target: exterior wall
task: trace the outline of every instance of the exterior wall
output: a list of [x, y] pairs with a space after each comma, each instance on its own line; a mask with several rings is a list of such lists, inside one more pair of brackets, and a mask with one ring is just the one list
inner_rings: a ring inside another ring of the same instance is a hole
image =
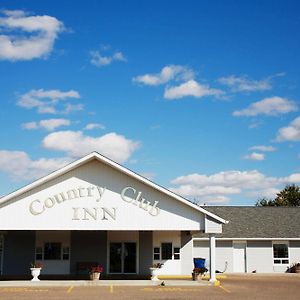
[[[57, 242], [61, 243], [63, 249], [65, 247], [70, 247], [70, 232], [68, 231], [38, 231], [37, 230], [36, 235], [35, 247], [39, 247], [44, 248], [44, 244], [48, 242]], [[43, 269], [42, 273], [45, 274], [69, 274], [70, 272], [70, 259], [66, 260], [61, 259], [59, 260], [39, 260], [42, 264], [43, 265]]]
[[[232, 241], [223, 241], [217, 240], [216, 243], [216, 270], [223, 272], [225, 269], [225, 272], [233, 272], [233, 256]], [[205, 258], [206, 260], [206, 268], [209, 269], [210, 262], [209, 259], [209, 241], [201, 241], [197, 240], [199, 241], [194, 241], [193, 258], [199, 257], [201, 258]]]
[[[204, 230], [203, 224], [204, 214], [193, 208], [131, 177], [100, 162], [93, 160], [32, 190], [12, 199], [8, 202], [0, 205], [0, 230], [118, 230]], [[107, 209], [113, 216], [103, 212], [103, 208]], [[122, 191], [129, 186], [124, 195], [122, 197]]]
[[221, 233], [222, 231], [222, 224], [217, 222], [211, 218], [212, 217], [206, 215], [205, 218], [205, 232], [208, 233]]
[[77, 267], [77, 263], [92, 262], [98, 263], [104, 267], [104, 274], [108, 273], [106, 267], [107, 255], [107, 231], [71, 231], [71, 253], [70, 257], [71, 259], [70, 264], [70, 268], [71, 274], [77, 274], [78, 272]]
[[189, 232], [183, 231], [185, 232], [181, 232], [181, 249], [180, 253], [181, 261], [181, 274], [188, 275], [190, 275], [192, 271], [193, 267], [193, 242], [191, 234]]
[[272, 241], [247, 241], [246, 257], [247, 257], [246, 261], [247, 267], [247, 272], [250, 273], [254, 271], [258, 273], [271, 273], [274, 271], [273, 268], [273, 252]]
[[[179, 231], [157, 231], [153, 232], [153, 247], [160, 247], [161, 249], [161, 243], [172, 243], [172, 248], [177, 247], [181, 248], [181, 232]], [[182, 274], [181, 269], [181, 258], [178, 260], [174, 260], [174, 255], [172, 255], [172, 259], [168, 260], [153, 260], [153, 263], [163, 263], [163, 265], [159, 272], [160, 275], [169, 275]]]
[[150, 272], [149, 267], [151, 267], [153, 259], [153, 235], [152, 231], [142, 231], [140, 232], [139, 233], [139, 274], [142, 275], [150, 275]]
[[8, 231], [4, 236], [3, 266], [3, 275], [30, 275], [30, 264], [35, 261], [35, 231]]
[[289, 244], [290, 249], [289, 247], [290, 253], [289, 251], [290, 259], [289, 258], [290, 264], [291, 264], [295, 263], [300, 262], [300, 241], [290, 241]]

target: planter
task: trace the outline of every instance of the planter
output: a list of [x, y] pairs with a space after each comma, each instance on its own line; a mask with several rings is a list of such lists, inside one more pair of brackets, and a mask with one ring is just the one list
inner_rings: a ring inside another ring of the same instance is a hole
[[39, 274], [40, 276], [41, 268], [30, 268], [31, 272], [31, 274], [33, 277], [31, 281], [40, 281], [40, 279], [38, 279]]
[[101, 273], [99, 272], [92, 272], [94, 273], [90, 273], [90, 280], [99, 280], [100, 276]]
[[151, 267], [150, 269], [149, 267], [151, 274], [151, 279], [152, 281], [156, 281], [160, 280], [158, 278], [159, 272], [159, 268], [155, 268]]

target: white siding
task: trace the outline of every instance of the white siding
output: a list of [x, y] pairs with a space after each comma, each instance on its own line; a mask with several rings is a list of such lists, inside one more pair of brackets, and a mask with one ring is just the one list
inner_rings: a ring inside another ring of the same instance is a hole
[[290, 264], [291, 264], [295, 263], [300, 262], [300, 241], [290, 241], [289, 246], [290, 246], [289, 250], [290, 260], [289, 258]]
[[[157, 231], [153, 232], [153, 248], [156, 247], [161, 247], [161, 243], [172, 243], [172, 248], [177, 247], [181, 248], [181, 233], [180, 231], [176, 232], [167, 231], [159, 232], [161, 231]], [[157, 262], [163, 263], [163, 267], [159, 270], [159, 274], [162, 275], [172, 275], [181, 274], [181, 256], [179, 260], [174, 260], [174, 255], [173, 255], [171, 260], [156, 260], [152, 262], [155, 263], [159, 263]]]
[[[225, 271], [226, 272], [232, 272], [233, 270], [233, 255], [232, 242], [230, 241], [218, 241], [217, 239], [216, 244], [216, 270], [220, 271], [221, 272]], [[206, 268], [209, 269], [209, 241], [194, 241], [193, 259], [194, 258], [198, 257], [202, 258], [206, 258]], [[226, 267], [227, 264], [227, 269]]]
[[[50, 242], [59, 242], [62, 244], [62, 248], [65, 247], [69, 247], [70, 249], [70, 232], [68, 231], [37, 231], [36, 234], [36, 247], [41, 247], [43, 248], [45, 243]], [[69, 274], [70, 272], [70, 259], [68, 260], [64, 260], [60, 259], [62, 260], [43, 260], [39, 261], [43, 264], [42, 274]]]
[[272, 273], [273, 271], [273, 254], [272, 241], [247, 241], [247, 245], [246, 254], [247, 272], [250, 273], [254, 271], [258, 273]]
[[222, 224], [216, 221], [209, 216], [206, 215], [205, 218], [205, 233], [221, 233], [222, 231]]
[[[203, 225], [204, 214], [149, 186], [144, 184], [137, 180], [100, 162], [95, 160], [81, 166], [38, 187], [12, 200], [0, 209], [0, 228], [20, 230], [28, 229], [37, 230], [151, 230], [204, 230]], [[33, 202], [35, 206], [34, 211], [42, 211], [44, 202], [50, 197], [54, 198], [54, 195], [74, 189], [84, 188], [85, 195], [71, 200], [67, 200], [60, 203], [56, 203], [50, 208], [46, 208], [41, 214], [35, 215], [31, 214], [29, 210], [30, 204]], [[140, 191], [145, 202], [149, 201], [153, 205], [156, 201], [160, 202], [156, 205], [160, 208], [160, 213], [154, 217], [147, 211], [141, 208], [137, 204], [130, 203], [131, 197], [135, 199]], [[107, 208], [111, 211], [115, 210], [115, 219], [109, 217], [106, 219], [101, 218], [102, 207]], [[122, 200], [120, 193], [126, 187], [133, 187], [136, 191], [134, 196], [132, 190], [128, 192], [129, 202]], [[93, 212], [99, 210], [96, 221], [89, 215], [87, 220], [83, 218], [83, 208], [86, 208]], [[96, 201], [99, 197], [96, 186], [107, 188], [100, 201]], [[94, 185], [93, 195], [88, 198], [86, 188]], [[80, 208], [79, 212], [80, 220], [74, 217], [74, 209]]]

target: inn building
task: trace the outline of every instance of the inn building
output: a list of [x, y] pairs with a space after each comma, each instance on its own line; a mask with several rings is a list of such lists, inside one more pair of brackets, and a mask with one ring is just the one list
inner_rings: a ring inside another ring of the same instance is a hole
[[30, 262], [39, 262], [43, 264], [42, 275], [80, 275], [83, 271], [84, 266], [97, 263], [104, 267], [104, 275], [127, 275], [146, 276], [150, 274], [149, 267], [158, 262], [164, 263], [160, 273], [166, 275], [190, 274], [193, 268], [193, 233], [203, 233], [209, 239], [211, 276], [211, 280], [215, 281], [215, 233], [221, 233], [226, 220], [204, 209], [97, 153], [94, 152], [0, 199], [0, 255], [1, 259], [0, 270], [2, 276], [19, 276], [29, 274]]
[[215, 281], [215, 272], [237, 273], [254, 272], [262, 273], [285, 272], [292, 263], [300, 262], [300, 208], [248, 207], [200, 207], [97, 153], [94, 152], [0, 199], [0, 279], [21, 277], [29, 274], [30, 262], [39, 262], [43, 264], [42, 274], [55, 277], [62, 276], [79, 278], [86, 273], [86, 268], [93, 264], [100, 264], [104, 269], [104, 275], [111, 278], [146, 277], [150, 275], [149, 267], [156, 263], [163, 263], [160, 275], [190, 275], [194, 267], [193, 258], [200, 257], [206, 259], [211, 281]]

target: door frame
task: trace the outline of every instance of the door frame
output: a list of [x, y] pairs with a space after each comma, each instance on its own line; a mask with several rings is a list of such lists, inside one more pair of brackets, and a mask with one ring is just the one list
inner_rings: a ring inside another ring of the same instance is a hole
[[[127, 275], [135, 274], [139, 274], [139, 263], [138, 265], [139, 259], [139, 248], [138, 241], [132, 240], [122, 240], [118, 241], [112, 240], [108, 240], [107, 247], [107, 274], [116, 275], [124, 274]], [[135, 243], [136, 247], [136, 272], [134, 273], [125, 273], [124, 270], [124, 244], [126, 243]], [[122, 251], [121, 256], [121, 272], [117, 273], [118, 272], [110, 272], [110, 244], [112, 243], [121, 243], [121, 247]]]
[[244, 255], [244, 273], [247, 273], [247, 241], [242, 241], [236, 240], [238, 241], [233, 241], [232, 247], [233, 251], [233, 272], [240, 273], [236, 271], [235, 270], [235, 244], [241, 244], [243, 245]]

